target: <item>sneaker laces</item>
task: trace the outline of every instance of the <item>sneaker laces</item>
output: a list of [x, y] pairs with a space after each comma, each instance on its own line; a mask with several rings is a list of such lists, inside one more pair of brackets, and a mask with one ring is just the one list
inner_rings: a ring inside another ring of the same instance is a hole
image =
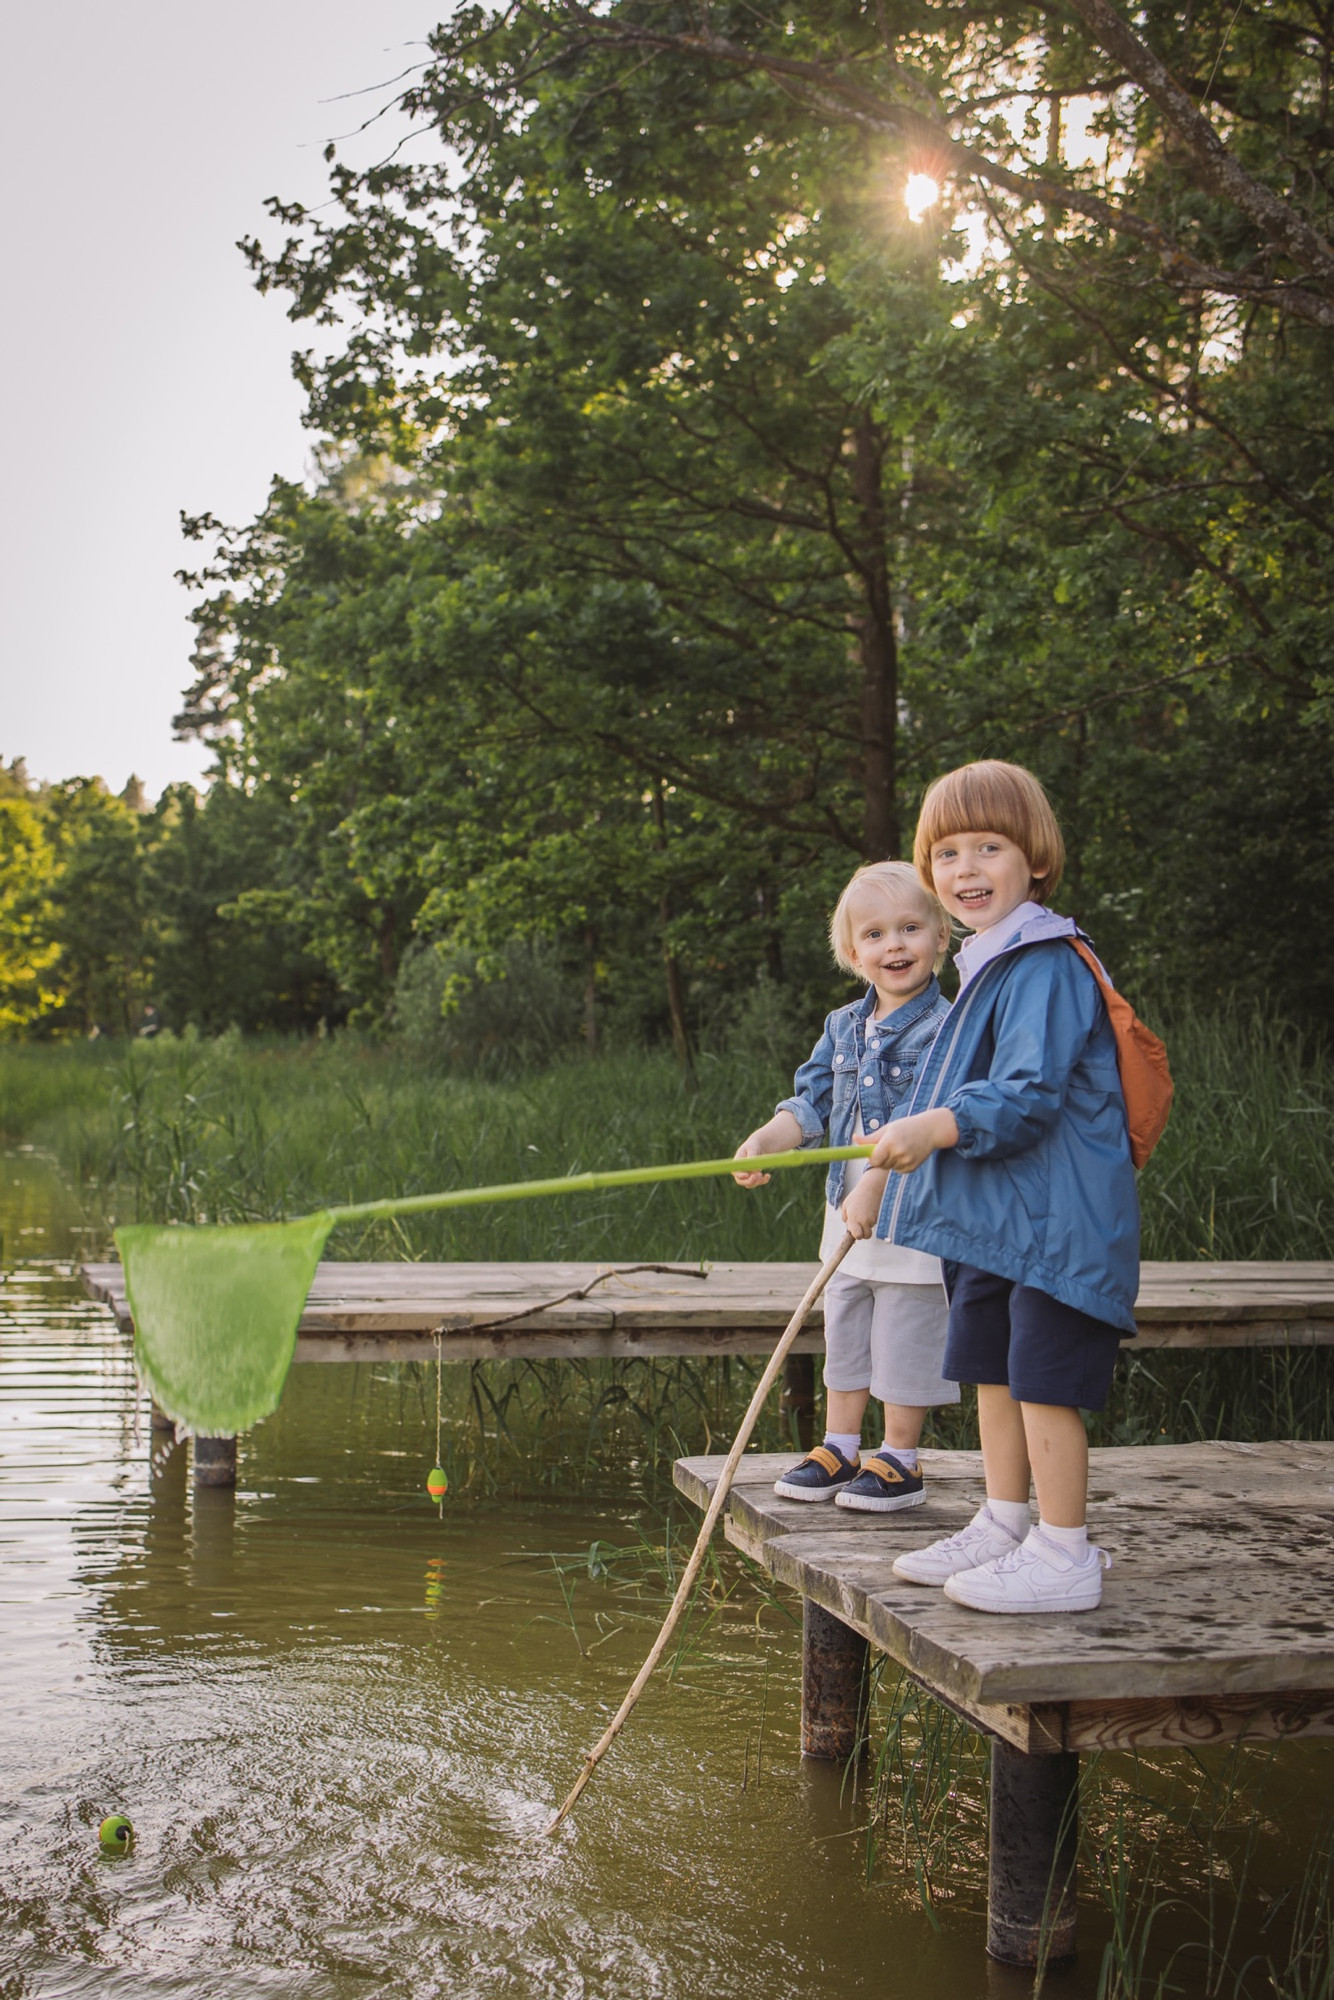
[[[967, 1551], [979, 1538], [991, 1532], [1004, 1532], [998, 1523], [982, 1520], [976, 1517], [954, 1535], [934, 1545], [934, 1549], [942, 1552]], [[1008, 1554], [1003, 1560], [1009, 1560]]]
[[1086, 1567], [1088, 1555], [1098, 1559], [1104, 1572], [1111, 1569], [1112, 1559], [1108, 1553], [1093, 1543], [1088, 1544], [1087, 1555], [1082, 1564], [1035, 1529], [1015, 1549], [996, 1559], [988, 1566], [996, 1573], [1012, 1573], [1038, 1562], [1045, 1562], [1054, 1567], [1045, 1551], [1061, 1556], [1071, 1568]]

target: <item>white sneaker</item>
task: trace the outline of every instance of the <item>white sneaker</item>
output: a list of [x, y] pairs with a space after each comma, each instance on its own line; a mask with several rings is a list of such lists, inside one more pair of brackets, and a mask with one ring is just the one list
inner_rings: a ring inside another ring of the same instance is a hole
[[1023, 1545], [992, 1516], [985, 1503], [969, 1524], [955, 1535], [901, 1556], [892, 1565], [893, 1573], [904, 1580], [930, 1586], [940, 1586], [957, 1574], [990, 1563], [1019, 1549]]
[[951, 1577], [944, 1585], [945, 1595], [956, 1603], [985, 1612], [1007, 1614], [1080, 1611], [1097, 1608], [1101, 1601], [1102, 1573], [1111, 1566], [1111, 1559], [1102, 1549], [1090, 1544], [1085, 1558], [1077, 1560], [1034, 1528], [1023, 1542], [995, 1560]]

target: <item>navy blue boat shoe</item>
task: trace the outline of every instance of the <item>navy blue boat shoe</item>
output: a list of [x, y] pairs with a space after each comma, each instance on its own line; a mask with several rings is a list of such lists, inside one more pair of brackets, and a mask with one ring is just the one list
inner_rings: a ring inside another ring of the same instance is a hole
[[860, 1468], [859, 1462], [846, 1460], [837, 1449], [822, 1445], [814, 1448], [807, 1457], [775, 1483], [774, 1491], [778, 1495], [800, 1501], [821, 1502], [834, 1499], [857, 1478]]

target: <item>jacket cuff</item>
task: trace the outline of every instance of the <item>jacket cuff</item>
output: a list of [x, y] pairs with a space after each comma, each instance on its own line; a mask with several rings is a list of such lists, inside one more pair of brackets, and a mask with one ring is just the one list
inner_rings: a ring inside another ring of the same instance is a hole
[[802, 1130], [801, 1148], [818, 1147], [824, 1136], [824, 1126], [807, 1102], [799, 1098], [789, 1098], [780, 1102], [775, 1108], [775, 1116], [778, 1111], [787, 1111], [795, 1118]]
[[959, 1136], [953, 1150], [962, 1157], [967, 1158], [975, 1156], [982, 1149], [979, 1144], [981, 1136], [977, 1123], [967, 1103], [963, 1100], [947, 1106], [954, 1117], [958, 1128]]

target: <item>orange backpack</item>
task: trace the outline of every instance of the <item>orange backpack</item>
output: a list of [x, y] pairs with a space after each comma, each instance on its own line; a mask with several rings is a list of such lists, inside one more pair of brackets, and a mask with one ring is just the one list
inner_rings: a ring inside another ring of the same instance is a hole
[[1124, 1096], [1132, 1162], [1136, 1169], [1143, 1168], [1167, 1125], [1173, 1097], [1173, 1087], [1165, 1045], [1138, 1017], [1126, 999], [1115, 989], [1096, 955], [1081, 938], [1068, 940], [1092, 972], [1100, 987], [1116, 1040], [1118, 1068]]

